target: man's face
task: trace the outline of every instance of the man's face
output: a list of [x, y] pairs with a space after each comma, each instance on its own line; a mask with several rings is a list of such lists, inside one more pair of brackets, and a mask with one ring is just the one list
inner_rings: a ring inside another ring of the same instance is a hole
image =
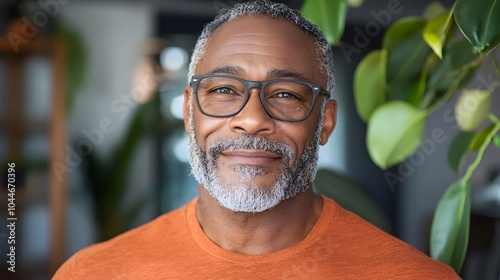
[[[250, 98], [243, 110], [233, 117], [221, 118], [209, 117], [202, 114], [194, 104], [191, 87], [187, 87], [185, 93], [185, 127], [190, 136], [190, 162], [196, 179], [224, 206], [234, 211], [259, 212], [272, 208], [283, 200], [292, 197], [305, 190], [311, 183], [316, 171], [318, 146], [325, 143], [335, 124], [335, 105], [330, 105], [324, 120], [320, 110], [322, 97], [317, 101], [309, 118], [300, 122], [288, 122], [276, 120], [267, 115], [260, 101], [257, 88], [250, 91]], [[315, 65], [316, 49], [313, 39], [290, 22], [265, 17], [245, 16], [225, 24], [212, 34], [207, 43], [205, 53], [196, 68], [195, 74], [200, 75], [214, 73], [234, 76], [252, 81], [293, 78], [325, 86], [326, 81]]]

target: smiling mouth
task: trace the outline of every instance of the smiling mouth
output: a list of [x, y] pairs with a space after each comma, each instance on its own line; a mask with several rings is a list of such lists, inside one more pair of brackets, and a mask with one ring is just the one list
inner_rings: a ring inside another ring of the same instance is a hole
[[282, 156], [276, 153], [259, 150], [226, 150], [221, 153], [221, 157], [222, 156], [238, 164], [251, 165], [267, 165], [281, 161]]

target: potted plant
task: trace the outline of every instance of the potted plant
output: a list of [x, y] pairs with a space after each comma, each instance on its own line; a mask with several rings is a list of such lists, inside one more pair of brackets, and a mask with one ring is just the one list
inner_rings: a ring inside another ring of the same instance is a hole
[[[367, 123], [366, 145], [371, 158], [378, 167], [386, 169], [407, 159], [420, 145], [423, 138], [426, 117], [447, 102], [455, 95], [460, 95], [455, 106], [455, 117], [458, 125], [463, 131], [454, 141], [449, 152], [449, 164], [460, 175], [464, 157], [470, 153], [477, 153], [475, 159], [466, 169], [462, 177], [450, 185], [440, 200], [436, 209], [431, 230], [431, 257], [450, 265], [459, 273], [464, 261], [468, 244], [470, 217], [471, 176], [480, 163], [487, 147], [493, 144], [500, 148], [500, 119], [490, 112], [492, 91], [500, 84], [498, 80], [494, 81], [485, 89], [466, 89], [480, 67], [487, 65], [494, 67], [498, 75], [500, 70], [494, 50], [500, 43], [500, 5], [494, 0], [485, 0], [480, 3], [470, 0], [457, 0], [449, 10], [436, 2], [431, 3], [422, 16], [403, 18], [391, 24], [384, 33], [381, 48], [366, 55], [356, 68], [354, 79], [354, 95], [358, 116]], [[331, 44], [337, 44], [342, 34], [349, 1], [306, 0], [301, 11], [322, 30]], [[485, 122], [490, 122], [486, 128], [478, 129]], [[396, 173], [389, 180], [398, 180]]]

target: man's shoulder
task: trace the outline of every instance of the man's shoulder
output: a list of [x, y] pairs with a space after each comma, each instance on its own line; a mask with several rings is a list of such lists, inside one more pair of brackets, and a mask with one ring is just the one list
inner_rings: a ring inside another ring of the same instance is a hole
[[330, 235], [341, 244], [337, 249], [345, 248], [344, 256], [353, 256], [354, 259], [345, 258], [346, 262], [355, 263], [360, 263], [368, 271], [372, 270], [371, 274], [376, 275], [378, 271], [386, 275], [393, 275], [397, 278], [402, 277], [406, 277], [410, 275], [429, 276], [427, 279], [459, 279], [450, 267], [431, 258], [422, 252], [405, 242], [380, 229], [351, 212], [342, 208], [334, 202], [330, 201], [337, 209], [335, 219], [330, 230]]
[[118, 248], [122, 245], [128, 246], [132, 243], [145, 245], [152, 242], [158, 242], [160, 237], [161, 238], [167, 237], [172, 238], [178, 235], [179, 232], [187, 230], [187, 225], [185, 213], [186, 213], [186, 209], [189, 205], [189, 203], [173, 211], [163, 214], [151, 221], [123, 233], [109, 240], [92, 246], [87, 249], [96, 250], [109, 250], [113, 248]]
[[367, 249], [384, 248], [384, 251], [401, 251], [425, 255], [410, 245], [388, 233], [375, 226], [354, 213], [343, 208], [331, 199], [326, 198], [325, 201], [328, 205], [328, 207], [335, 209], [334, 213], [335, 213], [329, 228], [330, 234], [334, 234], [338, 238], [339, 242], [350, 241], [357, 241], [353, 244], [349, 244], [351, 249]]
[[[106, 277], [114, 275], [111, 269], [118, 269], [122, 266], [128, 264], [133, 265], [135, 261], [140, 261], [152, 251], [158, 250], [160, 246], [163, 251], [168, 250], [175, 252], [182, 242], [181, 238], [188, 238], [189, 232], [185, 215], [188, 204], [178, 209], [162, 215], [147, 223], [123, 233], [109, 240], [95, 244], [80, 250], [67, 260], [59, 269], [53, 279], [75, 279], [88, 277], [87, 273], [97, 273], [93, 275], [100, 275], [100, 270], [106, 270]], [[121, 271], [116, 271], [115, 275], [121, 275]]]

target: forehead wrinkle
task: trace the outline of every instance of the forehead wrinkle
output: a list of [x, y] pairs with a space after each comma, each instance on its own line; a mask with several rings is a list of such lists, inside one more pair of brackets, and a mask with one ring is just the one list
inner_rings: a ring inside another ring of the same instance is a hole
[[[308, 35], [299, 33], [301, 38], [303, 39], [293, 38], [295, 36], [285, 36], [279, 33], [277, 34], [272, 32], [272, 30], [268, 33], [244, 33], [246, 30], [241, 30], [237, 32], [224, 30], [222, 33], [216, 32], [222, 30], [218, 30], [207, 40], [207, 49], [214, 48], [219, 51], [224, 49], [233, 48], [245, 50], [250, 49], [253, 53], [258, 48], [267, 48], [274, 52], [280, 52], [280, 50], [290, 50], [290, 47], [296, 48], [299, 47], [302, 52], [316, 56], [317, 47]], [[293, 40], [293, 44], [288, 40]], [[308, 45], [309, 42], [312, 45]]]
[[[209, 47], [217, 50], [214, 52], [210, 52], [212, 57], [216, 59], [223, 58], [231, 56], [248, 55], [256, 55], [265, 57], [269, 57], [273, 59], [289, 60], [285, 54], [287, 52], [291, 52], [288, 46], [274, 45], [266, 45], [255, 43], [247, 43], [240, 42], [236, 43], [228, 43], [221, 46], [215, 44]], [[315, 59], [315, 53], [311, 55], [310, 60], [312, 64]], [[304, 54], [308, 51], [303, 51]]]
[[224, 44], [218, 49], [222, 50], [230, 48], [237, 48], [236, 52], [238, 52], [238, 50], [242, 51], [248, 49], [252, 50], [251, 51], [251, 52], [255, 52], [260, 49], [268, 49], [266, 50], [265, 51], [267, 53], [269, 48], [270, 49], [274, 52], [281, 50], [288, 50], [287, 46], [282, 46], [278, 44], [264, 44], [256, 43], [252, 41], [245, 42], [239, 41], [241, 42], [229, 42]]
[[[303, 73], [287, 69], [273, 68], [267, 71], [267, 77], [270, 79], [294, 79], [309, 82], [311, 82], [309, 78], [306, 77]], [[239, 76], [245, 76], [246, 72], [243, 67], [232, 65], [224, 65], [226, 66], [221, 66], [207, 72], [206, 74], [223, 74]]]
[[[269, 38], [270, 37], [276, 37], [274, 36], [269, 34], [251, 33], [239, 33], [232, 35], [232, 38], [244, 37], [243, 38], [250, 36], [261, 37]], [[272, 31], [271, 28], [270, 30]]]

